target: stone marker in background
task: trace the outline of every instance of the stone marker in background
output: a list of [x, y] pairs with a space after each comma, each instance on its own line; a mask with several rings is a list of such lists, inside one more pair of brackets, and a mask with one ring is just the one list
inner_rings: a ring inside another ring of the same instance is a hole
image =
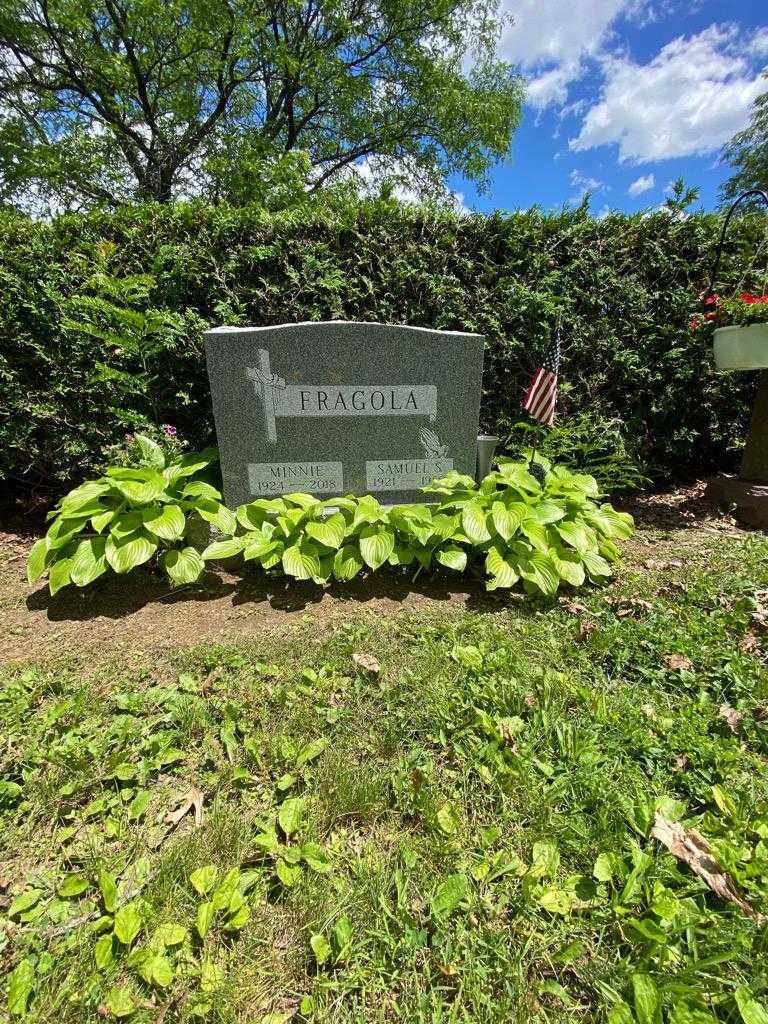
[[226, 503], [232, 508], [255, 498], [302, 491], [322, 497], [372, 493], [383, 503], [432, 500], [418, 488], [453, 469], [474, 477], [479, 416], [484, 338], [480, 335], [383, 324], [335, 321], [256, 328], [220, 327], [204, 334]]

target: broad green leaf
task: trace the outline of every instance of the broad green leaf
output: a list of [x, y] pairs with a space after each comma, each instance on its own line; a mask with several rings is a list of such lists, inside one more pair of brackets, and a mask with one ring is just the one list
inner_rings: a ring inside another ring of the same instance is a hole
[[309, 842], [302, 845], [300, 852], [302, 858], [308, 865], [314, 871], [321, 874], [327, 873], [331, 867], [330, 859], [327, 853], [319, 844], [313, 842]]
[[345, 959], [351, 946], [353, 937], [353, 930], [350, 922], [347, 916], [344, 915], [337, 920], [334, 926], [333, 933], [333, 942], [336, 952], [336, 961], [339, 962]]
[[49, 571], [49, 588], [51, 595], [55, 595], [58, 591], [71, 582], [70, 576], [71, 558], [63, 558], [54, 562]]
[[164, 494], [166, 487], [166, 482], [162, 475], [155, 472], [150, 475], [148, 479], [143, 480], [115, 479], [113, 483], [114, 488], [134, 505], [142, 505], [151, 503]]
[[81, 873], [77, 872], [72, 872], [65, 876], [58, 888], [58, 895], [62, 898], [66, 899], [75, 897], [80, 895], [90, 887], [90, 883], [87, 877]]
[[612, 575], [611, 565], [601, 556], [593, 551], [583, 551], [582, 558], [586, 571], [590, 577], [602, 578], [607, 577]]
[[195, 583], [206, 567], [200, 554], [194, 547], [188, 546], [181, 549], [174, 549], [167, 552], [164, 557], [163, 562], [166, 571], [172, 582], [176, 585]]
[[42, 891], [35, 889], [28, 889], [13, 900], [8, 908], [7, 913], [8, 917], [12, 918], [29, 910], [37, 905], [42, 895]]
[[310, 579], [319, 575], [321, 571], [317, 548], [312, 543], [303, 539], [298, 542], [286, 547], [282, 555], [282, 565], [286, 574], [300, 580]]
[[520, 578], [515, 565], [507, 553], [494, 544], [487, 550], [485, 563], [486, 571], [492, 578], [493, 587], [491, 589], [510, 587], [514, 585]]
[[764, 1006], [759, 1002], [755, 998], [749, 989], [744, 986], [737, 988], [734, 994], [738, 1009], [744, 1024], [768, 1024], [768, 1012]]
[[94, 946], [94, 957], [97, 969], [102, 970], [113, 962], [114, 958], [113, 947], [113, 938], [112, 931], [99, 937]]
[[236, 867], [229, 870], [224, 877], [221, 882], [212, 893], [211, 900], [215, 910], [223, 910], [228, 907], [233, 896], [238, 889], [240, 874], [239, 868]]
[[583, 513], [585, 520], [600, 531], [604, 536], [625, 539], [631, 536], [634, 531], [634, 521], [629, 514], [618, 512], [609, 504], [602, 504], [599, 509], [589, 509]]
[[204, 503], [206, 504], [198, 503], [196, 506], [197, 512], [202, 518], [216, 527], [222, 534], [231, 535], [236, 532], [237, 524], [237, 519], [235, 514], [224, 505], [218, 502]]
[[639, 1024], [657, 1024], [660, 1003], [658, 990], [656, 984], [649, 975], [642, 973], [634, 973], [632, 977], [632, 984], [635, 1015]]
[[328, 961], [331, 954], [331, 948], [330, 944], [325, 936], [321, 934], [313, 934], [310, 939], [310, 945], [318, 965], [321, 966]]
[[129, 1016], [136, 1010], [137, 1005], [133, 996], [124, 986], [115, 986], [110, 989], [106, 1001], [106, 1006], [110, 1014], [115, 1017], [120, 1018]]
[[306, 799], [299, 797], [286, 799], [281, 805], [278, 814], [278, 823], [286, 836], [290, 836], [298, 830], [304, 819], [306, 808]]
[[106, 563], [105, 552], [107, 540], [103, 536], [81, 540], [71, 557], [69, 570], [71, 582], [77, 586], [82, 587], [92, 582], [106, 571]]
[[590, 546], [589, 538], [582, 525], [571, 521], [556, 523], [555, 528], [565, 543], [582, 553], [588, 550]]
[[118, 513], [113, 519], [110, 525], [110, 533], [115, 539], [120, 540], [133, 534], [143, 526], [143, 514], [141, 510], [133, 510], [133, 511]]
[[593, 868], [593, 877], [599, 881], [604, 882], [608, 882], [612, 880], [614, 872], [612, 859], [610, 855], [606, 853], [600, 853], [595, 861]]
[[161, 470], [165, 467], [165, 456], [161, 447], [156, 441], [144, 435], [136, 433], [134, 436], [140, 451], [143, 462], [148, 466], [154, 469]]
[[336, 579], [343, 582], [353, 579], [361, 570], [365, 564], [359, 550], [354, 546], [350, 545], [346, 545], [338, 550], [334, 558], [333, 567], [333, 574]]
[[275, 871], [279, 880], [285, 887], [290, 888], [298, 881], [301, 876], [301, 868], [297, 865], [290, 865], [282, 858], [278, 858], [275, 865]]
[[520, 523], [519, 517], [505, 506], [503, 502], [499, 501], [494, 501], [491, 506], [490, 513], [492, 522], [496, 531], [505, 541], [509, 540], [519, 527]]
[[367, 523], [379, 523], [386, 520], [386, 514], [382, 509], [379, 502], [375, 498], [370, 495], [364, 495], [358, 499], [353, 521], [353, 527], [357, 527], [362, 524]]
[[[524, 463], [506, 463], [499, 459], [499, 475], [506, 484], [531, 493], [538, 493], [541, 489], [539, 482], [529, 471]], [[539, 457], [537, 461], [546, 466], [546, 461]]]
[[98, 883], [105, 911], [112, 914], [115, 910], [117, 895], [117, 889], [116, 882], [113, 876], [104, 869], [100, 869], [98, 876]]
[[88, 522], [88, 517], [82, 518], [65, 519], [61, 518], [57, 519], [49, 529], [46, 535], [47, 546], [49, 550], [58, 550], [66, 546], [74, 536], [84, 528]]
[[170, 960], [167, 956], [158, 953], [150, 962], [150, 983], [162, 988], [166, 988], [171, 985], [175, 976], [175, 972]]
[[534, 519], [529, 518], [522, 521], [520, 529], [523, 535], [530, 541], [532, 545], [542, 553], [547, 554], [549, 547], [549, 542], [546, 527]]
[[486, 524], [486, 511], [483, 505], [476, 501], [471, 501], [463, 507], [461, 518], [461, 524], [465, 533], [473, 544], [482, 544], [491, 539], [491, 535]]
[[158, 946], [164, 947], [172, 947], [183, 944], [189, 936], [188, 928], [175, 923], [170, 922], [160, 925], [155, 931], [152, 942]]
[[189, 879], [190, 882], [199, 895], [204, 896], [212, 890], [215, 884], [218, 872], [215, 865], [207, 865], [197, 869], [190, 874]]
[[550, 549], [549, 554], [560, 577], [574, 587], [579, 587], [584, 583], [585, 573], [582, 556], [578, 551], [560, 547]]
[[534, 517], [542, 524], [547, 524], [559, 521], [566, 515], [564, 508], [553, 501], [544, 499], [531, 507], [531, 511]]
[[163, 506], [155, 506], [143, 512], [143, 524], [145, 529], [156, 537], [170, 541], [180, 539], [184, 533], [186, 521], [183, 511], [176, 505], [167, 504]]
[[48, 550], [47, 542], [45, 538], [40, 538], [35, 543], [31, 549], [27, 561], [27, 578], [30, 585], [34, 584], [45, 572]]
[[231, 558], [241, 553], [245, 542], [245, 538], [239, 536], [233, 538], [215, 541], [208, 545], [202, 553], [202, 558], [204, 561]]
[[547, 555], [535, 551], [520, 559], [518, 566], [521, 577], [527, 580], [546, 596], [551, 596], [555, 594], [558, 588], [560, 578], [553, 562]]
[[26, 1013], [29, 1000], [34, 987], [35, 975], [35, 968], [30, 960], [24, 958], [10, 974], [9, 980], [7, 1004], [8, 1010], [11, 1015], [22, 1015]]
[[387, 561], [395, 546], [395, 535], [391, 529], [383, 525], [375, 525], [362, 528], [359, 539], [360, 552], [364, 561], [371, 569], [376, 570]]
[[528, 871], [528, 875], [535, 878], [554, 878], [558, 869], [560, 857], [556, 843], [549, 841], [540, 841], [533, 845], [531, 866]]
[[129, 819], [133, 821], [139, 820], [146, 811], [151, 801], [152, 793], [148, 790], [140, 790], [133, 799], [130, 805], [128, 815]]
[[300, 750], [295, 759], [295, 764], [297, 768], [314, 759], [320, 755], [325, 749], [328, 741], [323, 737], [319, 737], [304, 745]]
[[467, 560], [467, 554], [465, 550], [454, 545], [452, 545], [437, 551], [435, 556], [437, 561], [441, 564], [455, 571], [462, 572], [466, 568]]
[[447, 835], [454, 835], [458, 832], [459, 826], [459, 818], [455, 803], [448, 801], [437, 810], [436, 819], [441, 831]]
[[122, 539], [116, 539], [110, 534], [106, 541], [105, 553], [107, 561], [117, 574], [123, 574], [144, 563], [150, 559], [157, 549], [158, 545], [156, 540], [143, 533], [138, 533]]
[[543, 889], [538, 896], [538, 903], [545, 910], [552, 914], [567, 915], [571, 912], [574, 901], [574, 895], [568, 891], [555, 886], [548, 886]]
[[346, 522], [343, 515], [337, 513], [332, 515], [328, 519], [308, 522], [306, 526], [306, 533], [312, 538], [325, 546], [336, 550], [340, 548], [343, 542], [346, 530]]
[[129, 946], [141, 931], [142, 921], [136, 902], [131, 902], [121, 907], [116, 911], [114, 919], [114, 934], [123, 945]]
[[92, 517], [90, 521], [92, 527], [96, 533], [101, 533], [104, 528], [111, 523], [116, 518], [118, 514], [116, 510], [109, 510]]
[[201, 939], [205, 938], [213, 922], [215, 914], [215, 909], [212, 902], [208, 901], [199, 904], [197, 909], [196, 918], [196, 929]]
[[432, 911], [437, 917], [446, 917], [452, 913], [468, 895], [470, 886], [468, 877], [461, 872], [448, 877], [437, 887], [431, 901]]

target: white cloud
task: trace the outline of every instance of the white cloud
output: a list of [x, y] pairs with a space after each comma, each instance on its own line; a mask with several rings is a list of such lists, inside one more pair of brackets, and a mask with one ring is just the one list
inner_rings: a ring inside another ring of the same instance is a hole
[[605, 183], [593, 177], [583, 174], [575, 168], [570, 174], [570, 184], [578, 190], [571, 196], [569, 201], [573, 203], [580, 203], [588, 193], [594, 195], [610, 189]]
[[713, 152], [748, 122], [752, 102], [767, 86], [759, 72], [751, 70], [748, 59], [749, 41], [745, 43], [735, 25], [713, 25], [696, 35], [676, 38], [668, 44], [646, 65], [637, 64], [627, 56], [613, 55], [601, 58], [605, 81], [599, 101], [590, 108], [584, 118], [578, 135], [569, 142], [571, 150], [581, 151], [612, 143], [618, 144], [620, 161], [637, 163]]
[[528, 102], [540, 110], [554, 103], [565, 103], [569, 83], [582, 76], [585, 60], [596, 56], [605, 42], [614, 21], [624, 10], [634, 6], [634, 0], [545, 0], [509, 0], [504, 4], [514, 20], [504, 28], [500, 45], [501, 54], [530, 75], [527, 93]]
[[417, 169], [409, 165], [407, 161], [381, 157], [367, 157], [349, 166], [348, 175], [355, 180], [361, 195], [372, 197], [378, 195], [383, 184], [388, 183], [392, 185], [392, 196], [404, 204], [417, 204], [428, 199], [439, 198], [447, 202], [459, 215], [467, 215], [473, 212], [465, 203], [465, 193], [458, 191], [454, 191], [433, 182], [428, 183], [423, 180]]
[[630, 184], [628, 190], [628, 195], [635, 197], [640, 195], [654, 187], [655, 183], [655, 177], [653, 173], [639, 177]]

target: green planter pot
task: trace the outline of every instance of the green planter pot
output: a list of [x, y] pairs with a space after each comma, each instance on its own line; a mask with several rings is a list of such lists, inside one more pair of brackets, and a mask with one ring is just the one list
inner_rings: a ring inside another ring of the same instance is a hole
[[717, 368], [723, 370], [744, 370], [768, 368], [768, 324], [755, 324], [746, 326], [733, 326], [716, 329], [714, 333], [714, 355]]

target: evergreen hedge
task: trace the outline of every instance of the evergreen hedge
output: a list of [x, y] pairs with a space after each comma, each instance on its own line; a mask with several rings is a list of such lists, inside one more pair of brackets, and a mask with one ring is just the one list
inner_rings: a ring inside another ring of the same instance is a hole
[[[678, 218], [663, 213], [595, 219], [582, 209], [547, 216], [538, 210], [506, 215], [464, 217], [382, 201], [331, 211], [273, 215], [259, 210], [193, 205], [135, 207], [115, 213], [65, 216], [50, 224], [34, 223], [10, 212], [0, 215], [0, 474], [12, 483], [54, 493], [92, 473], [106, 447], [149, 422], [174, 424], [195, 448], [215, 440], [200, 332], [209, 325], [275, 323], [319, 319], [375, 320], [481, 332], [487, 336], [482, 427], [506, 437], [519, 418], [522, 393], [561, 315], [563, 327], [561, 422], [589, 415], [591, 424], [618, 418], [624, 440], [656, 476], [671, 478], [734, 466], [754, 388], [754, 374], [715, 374], [709, 347], [687, 329], [693, 301], [704, 285], [721, 219], [713, 214]], [[64, 322], [66, 301], [81, 290], [105, 241], [116, 244], [110, 270], [117, 275], [147, 274], [148, 307], [170, 313], [167, 332], [141, 356], [68, 328]], [[763, 234], [765, 219], [755, 214], [733, 225], [722, 276], [735, 289]], [[124, 384], [140, 373], [141, 386], [128, 395]]]

